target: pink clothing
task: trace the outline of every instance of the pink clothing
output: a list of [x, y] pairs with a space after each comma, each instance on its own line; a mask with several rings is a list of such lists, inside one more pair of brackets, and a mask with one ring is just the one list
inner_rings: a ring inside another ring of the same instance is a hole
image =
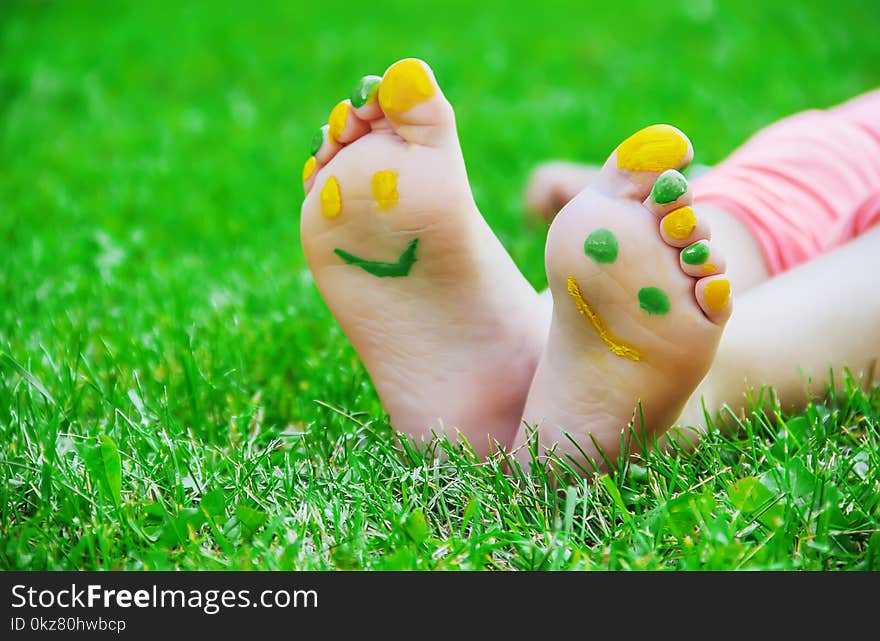
[[696, 203], [717, 206], [737, 216], [749, 227], [762, 248], [770, 274], [779, 273], [844, 243], [880, 222], [880, 90], [875, 90], [828, 110], [811, 110], [788, 117], [760, 131], [714, 169], [691, 182]]

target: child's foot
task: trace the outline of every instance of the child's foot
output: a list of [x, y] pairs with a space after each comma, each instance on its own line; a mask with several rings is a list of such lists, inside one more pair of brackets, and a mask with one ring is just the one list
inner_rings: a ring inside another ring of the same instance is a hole
[[551, 222], [558, 212], [576, 195], [595, 180], [599, 172], [599, 167], [563, 161], [547, 161], [534, 169], [528, 179], [524, 194], [525, 205], [528, 209], [547, 221]]
[[[688, 165], [693, 154], [690, 142], [680, 131], [664, 124], [642, 129], [622, 143], [610, 157], [595, 180], [561, 210], [550, 228], [546, 249], [547, 272], [554, 303], [552, 325], [526, 405], [523, 428], [517, 438], [517, 446], [525, 442], [527, 428], [537, 429], [542, 452], [558, 443], [558, 452], [572, 457], [589, 470], [580, 451], [604, 468], [599, 448], [613, 462], [621, 451], [621, 433], [634, 416], [637, 431], [643, 423], [648, 440], [669, 428], [708, 369], [732, 306], [723, 260], [709, 243], [709, 228], [693, 214], [687, 182], [676, 170]], [[529, 455], [523, 447], [518, 454], [524, 460]], [[630, 441], [629, 447], [636, 451], [638, 444]]]
[[444, 430], [453, 439], [459, 430], [482, 455], [490, 450], [490, 439], [508, 447], [515, 434], [546, 331], [546, 323], [536, 292], [525, 280], [482, 217], [473, 200], [457, 136], [453, 111], [437, 84], [431, 69], [422, 61], [407, 58], [392, 65], [383, 77], [367, 76], [359, 83], [350, 99], [337, 103], [319, 134], [302, 174], [307, 195], [302, 207], [301, 236], [305, 255], [321, 294], [369, 372], [394, 428], [419, 439]]

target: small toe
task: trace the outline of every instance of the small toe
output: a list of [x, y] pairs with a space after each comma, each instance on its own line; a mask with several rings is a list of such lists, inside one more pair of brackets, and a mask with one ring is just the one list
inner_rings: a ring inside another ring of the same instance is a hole
[[343, 100], [336, 105], [331, 112], [328, 121], [328, 135], [335, 141], [342, 144], [346, 144], [350, 143], [371, 130], [369, 124], [357, 116], [349, 100]]
[[662, 217], [671, 212], [682, 207], [688, 206], [693, 203], [693, 195], [689, 187], [687, 179], [678, 171], [670, 168], [659, 175], [653, 185], [650, 193], [644, 202], [645, 206], [658, 216]]
[[379, 105], [378, 96], [380, 84], [383, 79], [379, 76], [373, 75], [368, 75], [361, 78], [356, 84], [352, 91], [350, 98], [350, 103], [357, 117], [365, 121], [371, 121], [384, 116]]
[[722, 274], [699, 279], [695, 286], [695, 294], [697, 302], [709, 320], [720, 325], [726, 323], [732, 312], [732, 301], [730, 281]]
[[320, 164], [327, 164], [338, 152], [343, 146], [329, 135], [329, 125], [323, 125], [314, 136], [311, 149], [312, 154]]
[[683, 272], [692, 277], [700, 278], [725, 272], [726, 268], [726, 262], [722, 254], [707, 240], [699, 240], [683, 249], [680, 254], [680, 264]]
[[664, 241], [672, 247], [683, 248], [697, 241], [711, 238], [711, 231], [708, 224], [703, 220], [698, 218], [690, 206], [685, 206], [674, 210], [664, 216], [660, 223], [660, 234]]
[[302, 180], [305, 193], [308, 194], [315, 180], [318, 170], [322, 165], [319, 164], [314, 156], [310, 156], [305, 162], [302, 169]]

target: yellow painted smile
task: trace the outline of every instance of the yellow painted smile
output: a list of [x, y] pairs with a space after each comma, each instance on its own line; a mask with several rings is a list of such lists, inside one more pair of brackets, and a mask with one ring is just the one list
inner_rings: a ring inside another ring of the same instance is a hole
[[635, 361], [641, 361], [642, 355], [640, 351], [623, 341], [615, 337], [608, 329], [604, 321], [592, 308], [583, 297], [575, 278], [567, 277], [567, 289], [569, 294], [573, 299], [578, 310], [589, 322], [610, 351], [618, 356]]

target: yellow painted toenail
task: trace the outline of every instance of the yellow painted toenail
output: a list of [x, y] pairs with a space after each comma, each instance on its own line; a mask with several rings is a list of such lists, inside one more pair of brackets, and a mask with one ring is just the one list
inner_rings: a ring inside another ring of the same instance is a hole
[[573, 299], [578, 310], [589, 322], [610, 351], [618, 356], [637, 361], [641, 360], [642, 354], [636, 349], [613, 336], [607, 328], [603, 320], [592, 308], [583, 297], [574, 277], [567, 277], [567, 289], [569, 294]]
[[690, 207], [682, 207], [665, 216], [662, 222], [663, 229], [668, 236], [677, 240], [683, 240], [689, 237], [696, 225], [696, 218], [693, 211]]
[[346, 124], [348, 112], [348, 103], [342, 101], [336, 105], [330, 114], [328, 122], [329, 124], [329, 136], [338, 142]]
[[617, 149], [617, 164], [618, 168], [634, 171], [661, 171], [678, 168], [681, 164], [688, 151], [688, 145], [686, 141], [678, 131], [669, 125], [653, 125], [639, 131], [625, 140]]
[[341, 198], [339, 185], [336, 177], [330, 176], [321, 190], [320, 194], [320, 198], [322, 210], [322, 215], [327, 218], [334, 218], [339, 215], [341, 208]]
[[715, 271], [717, 268], [715, 265], [711, 264], [705, 264], [702, 268], [703, 273], [705, 274], [709, 274]]
[[708, 307], [714, 311], [721, 311], [727, 304], [729, 300], [731, 290], [729, 281], [726, 279], [716, 279], [708, 283], [704, 290], [704, 298]]
[[305, 163], [303, 167], [302, 174], [302, 179], [304, 183], [311, 177], [315, 170], [317, 162], [315, 157], [311, 156]]
[[433, 96], [437, 91], [422, 62], [414, 59], [405, 59], [395, 63], [387, 70], [381, 82], [379, 90], [379, 98], [380, 106], [385, 113], [403, 114]]
[[374, 197], [379, 207], [384, 210], [390, 209], [397, 204], [399, 196], [397, 189], [397, 173], [389, 170], [382, 170], [375, 173], [372, 178], [372, 189]]

